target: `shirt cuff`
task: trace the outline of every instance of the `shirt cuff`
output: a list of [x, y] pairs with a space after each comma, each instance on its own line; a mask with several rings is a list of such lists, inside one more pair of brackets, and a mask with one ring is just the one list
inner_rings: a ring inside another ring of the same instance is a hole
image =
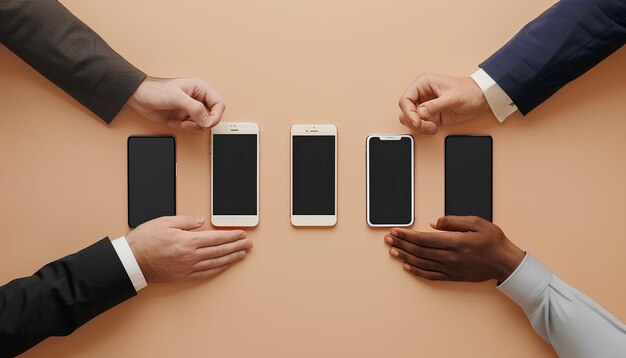
[[123, 265], [125, 270], [129, 277], [134, 287], [137, 292], [147, 286], [147, 283], [139, 266], [125, 237], [123, 236], [119, 238], [112, 241], [112, 244]]
[[481, 68], [480, 68], [470, 76], [481, 89], [492, 111], [500, 123], [503, 122], [507, 117], [518, 110], [517, 107], [503, 89]]
[[525, 257], [513, 273], [502, 283], [496, 288], [520, 306], [524, 308], [534, 301], [548, 286], [554, 275], [549, 269], [527, 252]]

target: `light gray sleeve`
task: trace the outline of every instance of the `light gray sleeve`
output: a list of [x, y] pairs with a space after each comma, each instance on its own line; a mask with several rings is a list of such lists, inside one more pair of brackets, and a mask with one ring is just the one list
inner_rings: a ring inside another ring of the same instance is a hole
[[527, 253], [523, 261], [509, 278], [497, 287], [498, 289], [521, 307], [527, 316], [534, 330], [545, 340], [551, 344], [560, 357], [566, 358], [577, 357], [609, 358], [626, 357], [626, 326], [598, 304], [581, 292], [570, 286], [560, 279], [531, 255]]

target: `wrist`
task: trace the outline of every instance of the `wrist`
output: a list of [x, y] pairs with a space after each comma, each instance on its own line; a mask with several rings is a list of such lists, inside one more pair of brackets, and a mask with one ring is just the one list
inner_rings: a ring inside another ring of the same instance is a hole
[[504, 282], [517, 268], [521, 263], [525, 256], [525, 252], [511, 242], [509, 240], [500, 254], [498, 254], [499, 261], [496, 269], [496, 273], [494, 278], [500, 283]]

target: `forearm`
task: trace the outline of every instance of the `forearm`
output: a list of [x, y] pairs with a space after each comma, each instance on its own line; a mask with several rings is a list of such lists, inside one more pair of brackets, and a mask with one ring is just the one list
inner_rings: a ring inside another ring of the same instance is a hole
[[523, 261], [510, 277], [499, 286], [499, 290], [519, 305], [523, 309], [536, 332], [549, 343], [561, 357], [616, 357], [626, 351], [626, 327], [601, 306], [579, 291], [568, 285], [557, 277], [548, 269], [528, 253]]
[[136, 294], [135, 290], [109, 239], [106, 238], [78, 252], [46, 265], [32, 276], [14, 280], [0, 288], [0, 356], [14, 356], [30, 348], [50, 336], [62, 336], [67, 335], [89, 320]]
[[145, 77], [145, 74], [133, 66], [108, 46], [102, 38], [55, 0], [5, 0], [0, 2], [0, 41], [35, 69], [109, 124], [123, 107]]

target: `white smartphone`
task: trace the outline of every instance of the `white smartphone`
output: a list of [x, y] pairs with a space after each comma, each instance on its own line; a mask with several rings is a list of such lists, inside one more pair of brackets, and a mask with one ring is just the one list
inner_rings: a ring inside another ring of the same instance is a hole
[[211, 222], [214, 226], [227, 227], [252, 227], [257, 225], [259, 221], [259, 128], [256, 123], [248, 122], [222, 122], [211, 129]]
[[292, 125], [291, 130], [291, 223], [295, 226], [334, 226], [337, 221], [337, 128], [333, 125]]
[[367, 137], [366, 152], [367, 221], [368, 225], [373, 227], [412, 226], [414, 219], [414, 141], [411, 135], [382, 135], [371, 135]]

